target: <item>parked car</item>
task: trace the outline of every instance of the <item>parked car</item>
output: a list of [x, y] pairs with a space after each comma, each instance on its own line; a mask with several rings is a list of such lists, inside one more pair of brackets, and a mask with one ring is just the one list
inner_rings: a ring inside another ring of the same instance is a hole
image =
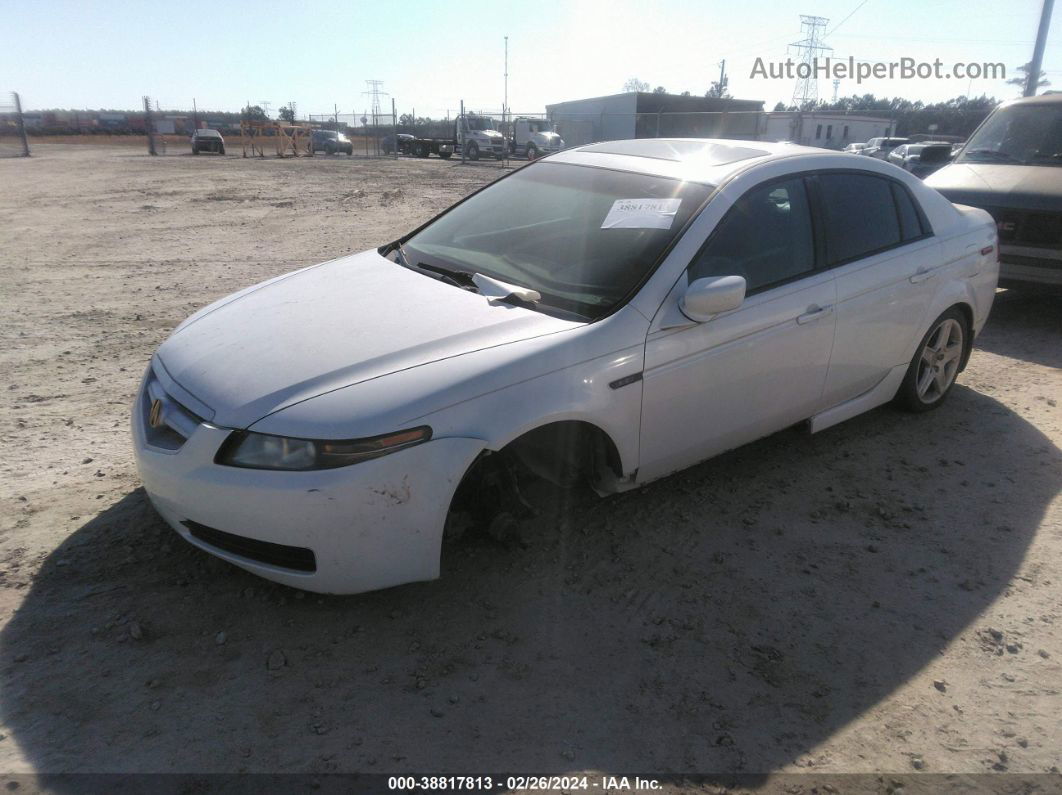
[[895, 138], [877, 137], [869, 140], [866, 147], [859, 154], [885, 160], [890, 152], [898, 146], [909, 143], [908, 138]]
[[164, 519], [188, 542], [263, 577], [310, 591], [352, 593], [437, 577], [448, 514], [516, 509], [520, 484], [538, 476], [561, 486], [589, 483], [601, 494], [626, 491], [803, 420], [814, 433], [893, 400], [913, 411], [936, 409], [945, 401], [990, 311], [997, 280], [994, 224], [985, 211], [952, 204], [911, 175], [880, 162], [817, 149], [752, 141], [641, 139], [594, 144], [558, 153], [503, 176], [393, 243], [275, 278], [222, 299], [182, 322], [151, 359], [132, 411], [134, 448], [144, 489]]
[[844, 147], [842, 151], [849, 153], [860, 154], [867, 148], [868, 144], [866, 143], [851, 143]]
[[1008, 287], [1049, 286], [1062, 289], [1062, 94], [1057, 93], [1019, 99], [1002, 104], [991, 113], [972, 135], [951, 164], [931, 175], [925, 182], [953, 201], [983, 208], [996, 220], [1000, 238], [1001, 284]]
[[398, 153], [407, 155], [412, 154], [412, 147], [415, 137], [410, 134], [398, 133], [398, 135], [390, 134], [381, 139], [381, 150], [386, 154], [390, 154], [394, 153], [397, 139]]
[[342, 152], [349, 156], [353, 154], [353, 144], [345, 134], [328, 130], [313, 130], [311, 137], [311, 145], [313, 153], [323, 151], [330, 155]]
[[899, 166], [920, 178], [924, 178], [945, 165], [950, 161], [952, 154], [952, 146], [948, 143], [920, 143], [918, 144], [904, 144], [891, 151], [887, 157], [887, 161]]
[[225, 154], [225, 143], [221, 133], [216, 130], [210, 129], [197, 129], [193, 131], [191, 138], [191, 148], [193, 156], [205, 151], [212, 152], [223, 155]]

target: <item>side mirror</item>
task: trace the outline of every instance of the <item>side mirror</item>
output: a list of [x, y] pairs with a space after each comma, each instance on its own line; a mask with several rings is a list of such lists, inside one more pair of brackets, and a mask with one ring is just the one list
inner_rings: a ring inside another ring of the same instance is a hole
[[706, 322], [715, 315], [738, 308], [743, 302], [746, 290], [746, 279], [740, 276], [723, 276], [697, 279], [688, 286], [680, 301], [680, 310], [690, 319], [699, 322]]

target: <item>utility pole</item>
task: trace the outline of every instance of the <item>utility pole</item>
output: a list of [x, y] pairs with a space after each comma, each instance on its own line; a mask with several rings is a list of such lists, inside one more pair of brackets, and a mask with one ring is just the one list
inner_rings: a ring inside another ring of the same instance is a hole
[[193, 129], [198, 129], [199, 127], [196, 100], [197, 99], [193, 98]]
[[504, 66], [504, 93], [502, 119], [502, 123], [504, 128], [507, 119], [508, 111], [507, 87], [508, 79], [508, 37], [507, 34], [504, 38], [505, 47]]
[[393, 152], [395, 161], [396, 159], [397, 161], [399, 152], [398, 139], [398, 130], [395, 98], [392, 97], [392, 121], [394, 141]]
[[1032, 59], [1027, 75], [1024, 96], [1035, 96], [1039, 81], [1044, 51], [1053, 8], [1053, 0], [1043, 0], [1041, 16]]
[[720, 63], [720, 73], [718, 85], [720, 97], [725, 93], [726, 82], [725, 71], [726, 60], [724, 58]]
[[832, 82], [833, 86], [833, 94], [832, 99], [835, 104], [838, 99], [838, 92], [840, 80], [835, 78]]
[[148, 148], [149, 154], [155, 156], [157, 153], [155, 142], [154, 124], [153, 123], [151, 107], [151, 101], [149, 96], [143, 96], [143, 102], [145, 117], [145, 128], [148, 139]]
[[30, 153], [25, 129], [20, 97], [17, 92], [13, 92], [12, 95], [15, 109], [17, 130], [22, 146], [22, 157], [29, 157]]
[[823, 43], [824, 32], [829, 20], [824, 17], [801, 15], [801, 28], [804, 38], [800, 41], [791, 44], [790, 47], [796, 48], [801, 61], [797, 66], [798, 77], [794, 90], [792, 102], [801, 111], [807, 104], [816, 102], [818, 98], [818, 81], [815, 71], [815, 64], [820, 52], [832, 52], [832, 48]]

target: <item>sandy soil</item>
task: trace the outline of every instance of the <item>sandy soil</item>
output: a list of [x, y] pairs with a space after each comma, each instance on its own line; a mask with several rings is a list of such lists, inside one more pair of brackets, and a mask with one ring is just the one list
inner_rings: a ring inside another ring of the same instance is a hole
[[127, 425], [129, 403], [151, 352], [185, 315], [223, 294], [290, 269], [386, 242], [500, 173], [498, 167], [428, 161], [288, 160], [173, 156], [155, 159], [123, 148], [37, 146], [31, 160], [0, 160], [0, 280], [3, 398], [0, 402], [0, 771], [198, 771], [483, 773], [638, 772], [1056, 773], [1062, 744], [1062, 454], [1062, 299], [1004, 293], [947, 407], [915, 417], [884, 408], [817, 435], [787, 431], [632, 493], [572, 509], [561, 523], [541, 522], [526, 548], [472, 538], [447, 549], [444, 579], [356, 597], [321, 598], [274, 586], [189, 548], [147, 506], [133, 465]]

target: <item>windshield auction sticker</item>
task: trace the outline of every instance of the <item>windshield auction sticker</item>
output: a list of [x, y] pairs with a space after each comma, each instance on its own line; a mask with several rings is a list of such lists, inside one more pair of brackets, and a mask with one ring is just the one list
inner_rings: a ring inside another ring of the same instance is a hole
[[678, 198], [663, 199], [655, 198], [616, 199], [601, 225], [602, 229], [631, 228], [644, 229], [670, 229], [682, 200]]

